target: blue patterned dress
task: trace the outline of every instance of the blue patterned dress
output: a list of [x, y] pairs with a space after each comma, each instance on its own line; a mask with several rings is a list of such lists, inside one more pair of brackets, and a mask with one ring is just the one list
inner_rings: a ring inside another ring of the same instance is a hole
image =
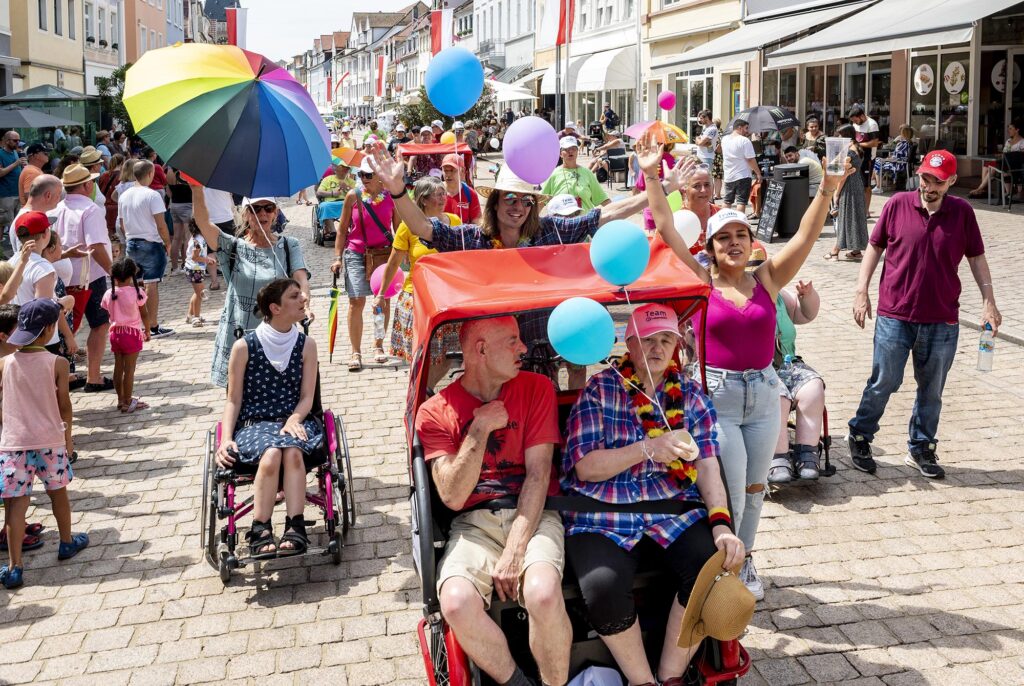
[[257, 464], [264, 453], [271, 448], [298, 448], [308, 455], [320, 446], [324, 437], [321, 425], [314, 419], [307, 417], [303, 424], [308, 440], [302, 441], [290, 435], [280, 433], [284, 423], [298, 405], [301, 393], [303, 362], [303, 352], [306, 336], [300, 332], [290, 358], [288, 366], [283, 372], [279, 372], [271, 365], [256, 335], [253, 331], [245, 336], [249, 356], [243, 381], [243, 398], [234, 439], [238, 446], [241, 462], [248, 464]]

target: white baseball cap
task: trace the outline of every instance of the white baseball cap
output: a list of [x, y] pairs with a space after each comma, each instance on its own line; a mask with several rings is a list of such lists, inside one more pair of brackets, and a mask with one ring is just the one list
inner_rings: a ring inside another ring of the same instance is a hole
[[563, 216], [568, 216], [581, 210], [581, 209], [575, 197], [568, 194], [560, 194], [552, 197], [546, 205], [548, 213]]
[[242, 207], [248, 207], [260, 203], [269, 203], [277, 205], [277, 200], [273, 197], [264, 196], [260, 197], [252, 197], [254, 198], [244, 197], [242, 201]]
[[399, 123], [395, 128], [396, 131], [405, 132], [406, 130], [406, 126], [405, 128], [404, 124]]
[[565, 128], [567, 129], [571, 129], [575, 130], [577, 127], [575, 122], [574, 121], [570, 121], [566, 123]]
[[370, 165], [370, 161], [368, 156], [363, 158], [358, 168], [358, 172], [363, 173], [371, 174], [375, 173], [373, 168]]
[[332, 134], [330, 137], [330, 141], [333, 143], [338, 143], [339, 139], [337, 135]]
[[435, 127], [443, 129], [444, 128], [443, 123], [439, 120], [433, 120], [431, 123], [431, 127]]
[[577, 138], [573, 136], [563, 136], [559, 141], [559, 147], [563, 150], [574, 147], [579, 147], [579, 142]]
[[721, 209], [707, 220], [706, 238], [709, 242], [715, 234], [727, 225], [736, 223], [741, 224], [749, 229], [752, 225], [744, 213], [733, 209]]
[[453, 130], [460, 130], [465, 129], [465, 124], [461, 121], [455, 121], [453, 125]]
[[344, 125], [341, 130], [343, 133], [347, 132], [351, 132], [351, 127], [347, 125]]

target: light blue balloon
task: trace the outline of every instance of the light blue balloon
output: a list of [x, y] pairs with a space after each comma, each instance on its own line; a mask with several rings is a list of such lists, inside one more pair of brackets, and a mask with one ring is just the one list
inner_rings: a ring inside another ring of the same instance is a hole
[[454, 46], [441, 51], [431, 60], [425, 75], [425, 88], [430, 101], [438, 111], [448, 116], [455, 117], [463, 114], [473, 107], [482, 94], [484, 83], [484, 71], [479, 59], [464, 47]]
[[610, 313], [600, 304], [590, 298], [574, 297], [560, 303], [553, 311], [548, 321], [548, 339], [554, 350], [566, 360], [577, 365], [595, 364], [607, 358], [611, 353], [615, 340], [614, 324]]
[[638, 226], [626, 220], [615, 220], [601, 227], [594, 236], [590, 246], [590, 259], [595, 271], [604, 279], [613, 285], [624, 286], [630, 284], [642, 275], [650, 259], [650, 244], [644, 231]]

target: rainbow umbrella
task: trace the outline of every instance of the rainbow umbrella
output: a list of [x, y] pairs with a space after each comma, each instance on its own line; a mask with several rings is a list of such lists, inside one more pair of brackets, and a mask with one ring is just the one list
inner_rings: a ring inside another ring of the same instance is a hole
[[316, 183], [330, 163], [329, 133], [307, 91], [287, 72], [263, 56], [233, 46], [192, 43], [147, 51], [127, 72], [123, 100], [136, 131], [169, 165], [185, 171], [204, 185], [248, 196], [287, 196]]
[[338, 313], [340, 290], [338, 287], [338, 275], [334, 274], [332, 280], [332, 286], [330, 290], [330, 302], [328, 315], [329, 357], [329, 362], [332, 362], [338, 323]]
[[641, 138], [645, 133], [649, 131], [653, 133], [655, 141], [662, 144], [688, 143], [688, 136], [682, 129], [674, 125], [658, 120], [653, 121], [641, 121], [625, 129], [624, 135], [637, 139]]

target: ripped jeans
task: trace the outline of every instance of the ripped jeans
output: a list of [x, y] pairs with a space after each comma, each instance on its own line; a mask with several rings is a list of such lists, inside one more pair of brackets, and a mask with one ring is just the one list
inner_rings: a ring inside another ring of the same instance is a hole
[[[708, 391], [717, 415], [716, 430], [721, 452], [721, 458], [727, 482], [734, 524], [737, 534], [748, 551], [753, 549], [765, 493], [764, 489], [780, 426], [780, 416], [778, 408], [781, 382], [771, 365], [763, 370], [731, 371], [708, 366], [706, 372]], [[758, 488], [752, 492], [748, 487]]]

